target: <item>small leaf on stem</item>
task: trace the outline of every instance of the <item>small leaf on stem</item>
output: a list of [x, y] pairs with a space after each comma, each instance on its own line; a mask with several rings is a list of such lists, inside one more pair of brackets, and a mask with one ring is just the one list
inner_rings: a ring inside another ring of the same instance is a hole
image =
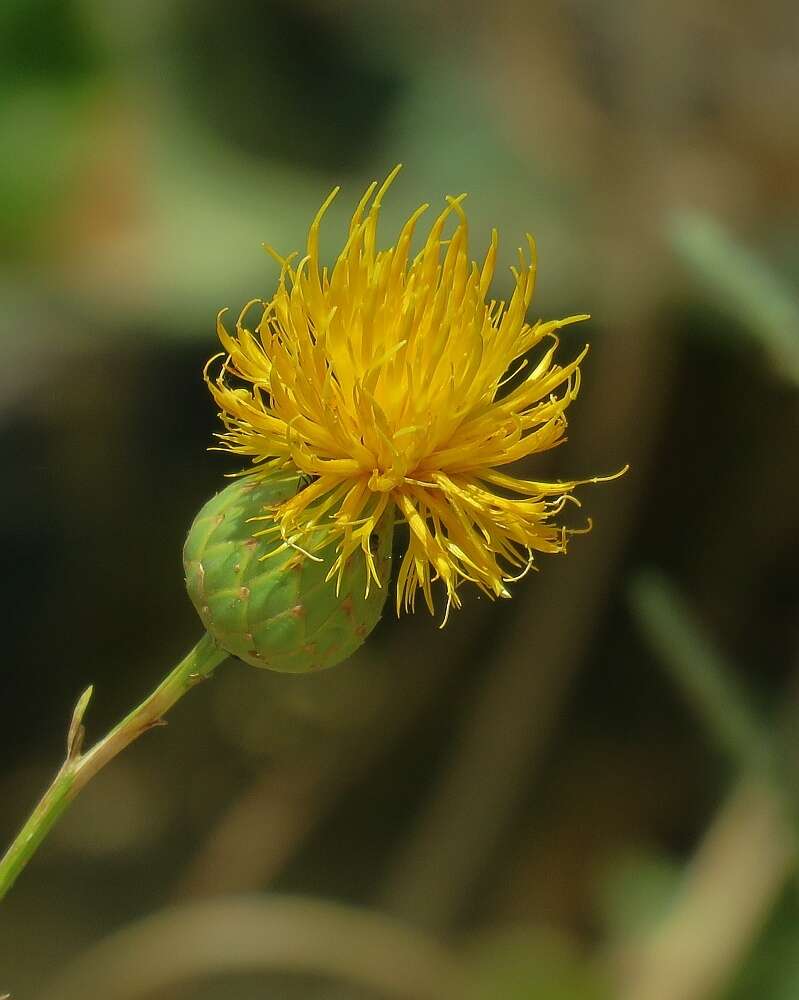
[[82, 748], [85, 730], [82, 724], [83, 717], [93, 693], [93, 688], [91, 684], [81, 695], [75, 707], [67, 736], [67, 756], [69, 760], [73, 760], [79, 756]]

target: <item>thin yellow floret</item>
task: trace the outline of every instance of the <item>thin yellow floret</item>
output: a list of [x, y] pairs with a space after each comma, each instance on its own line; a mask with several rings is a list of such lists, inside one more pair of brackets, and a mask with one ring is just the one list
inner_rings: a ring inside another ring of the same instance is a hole
[[[370, 550], [370, 536], [390, 505], [410, 531], [397, 579], [397, 609], [412, 609], [419, 589], [433, 611], [432, 582], [442, 581], [448, 605], [460, 606], [458, 586], [468, 580], [492, 597], [509, 597], [508, 584], [531, 569], [534, 552], [564, 552], [570, 531], [553, 522], [580, 483], [599, 481], [542, 482], [519, 479], [499, 469], [564, 441], [567, 407], [577, 396], [584, 350], [565, 366], [555, 362], [558, 329], [588, 316], [532, 323], [526, 321], [536, 277], [535, 245], [528, 235], [529, 261], [520, 250], [509, 302], [488, 299], [497, 257], [496, 230], [482, 264], [468, 260], [468, 224], [460, 197], [452, 198], [433, 224], [420, 253], [410, 256], [415, 227], [428, 206], [423, 204], [405, 223], [393, 248], [377, 250], [377, 228], [381, 202], [399, 167], [379, 189], [372, 183], [354, 211], [346, 243], [330, 270], [319, 263], [319, 228], [337, 189], [325, 201], [309, 229], [306, 256], [283, 258], [267, 247], [282, 268], [274, 297], [247, 303], [230, 335], [219, 316], [216, 329], [226, 354], [217, 378], [205, 375], [226, 429], [219, 436], [226, 449], [251, 458], [261, 476], [291, 466], [304, 474], [306, 485], [292, 498], [270, 511], [280, 547], [293, 546], [312, 552], [335, 544], [329, 578], [339, 577], [349, 558], [364, 557], [375, 582], [380, 585]], [[443, 233], [451, 215], [457, 224], [448, 240]], [[260, 314], [252, 330], [247, 318], [256, 307]], [[536, 347], [543, 348], [534, 362], [527, 355]]]

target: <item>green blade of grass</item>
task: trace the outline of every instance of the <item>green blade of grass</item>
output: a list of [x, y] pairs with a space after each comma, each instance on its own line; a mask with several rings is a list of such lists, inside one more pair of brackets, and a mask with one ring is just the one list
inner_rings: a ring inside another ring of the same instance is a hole
[[799, 299], [767, 263], [738, 241], [713, 219], [699, 212], [681, 212], [672, 216], [667, 225], [667, 236], [674, 251], [703, 285], [716, 305], [733, 315], [763, 344], [778, 372], [799, 386]]
[[696, 619], [690, 607], [672, 584], [658, 572], [647, 569], [634, 577], [629, 590], [630, 604], [645, 637], [691, 705], [715, 743], [738, 765], [747, 770], [772, 770], [773, 744], [767, 724], [761, 720], [740, 680]]

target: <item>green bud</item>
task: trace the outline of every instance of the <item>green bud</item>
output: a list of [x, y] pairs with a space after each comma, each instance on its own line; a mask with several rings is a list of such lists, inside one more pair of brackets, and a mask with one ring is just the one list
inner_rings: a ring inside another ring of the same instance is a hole
[[371, 583], [367, 597], [367, 569], [364, 557], [356, 551], [345, 567], [337, 596], [335, 578], [326, 582], [334, 549], [332, 545], [313, 558], [293, 547], [271, 554], [280, 543], [280, 534], [258, 535], [272, 525], [264, 510], [289, 498], [303, 487], [299, 476], [282, 474], [259, 481], [251, 477], [238, 479], [206, 503], [192, 523], [183, 551], [187, 591], [207, 631], [223, 649], [249, 664], [278, 671], [299, 673], [327, 668], [350, 656], [362, 644], [380, 618], [387, 595], [393, 526], [391, 515], [384, 516], [369, 542], [382, 586]]

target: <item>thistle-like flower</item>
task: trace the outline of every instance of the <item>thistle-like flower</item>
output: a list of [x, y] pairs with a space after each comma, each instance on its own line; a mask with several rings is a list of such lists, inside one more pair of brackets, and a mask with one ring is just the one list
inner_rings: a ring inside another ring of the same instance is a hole
[[[354, 211], [346, 242], [330, 270], [319, 263], [319, 229], [337, 189], [327, 198], [310, 227], [305, 257], [283, 257], [267, 247], [282, 269], [274, 297], [250, 301], [230, 334], [219, 315], [217, 329], [226, 354], [217, 376], [205, 375], [226, 430], [218, 435], [225, 449], [251, 458], [256, 467], [246, 474], [264, 478], [291, 468], [303, 476], [301, 489], [266, 512], [276, 541], [275, 552], [290, 546], [312, 555], [332, 545], [328, 579], [339, 578], [351, 559], [364, 559], [372, 580], [382, 585], [369, 543], [377, 524], [389, 510], [410, 529], [396, 584], [396, 611], [412, 609], [419, 589], [432, 612], [434, 580], [443, 582], [448, 606], [460, 607], [459, 586], [467, 580], [492, 597], [510, 597], [507, 586], [531, 569], [535, 552], [564, 552], [572, 530], [554, 523], [577, 486], [598, 479], [550, 482], [519, 478], [501, 469], [564, 442], [567, 409], [580, 387], [580, 366], [588, 347], [563, 366], [555, 361], [559, 328], [589, 318], [583, 314], [546, 322], [527, 322], [536, 276], [535, 242], [527, 236], [529, 261], [520, 249], [510, 301], [489, 299], [499, 243], [495, 230], [482, 265], [470, 260], [464, 196], [449, 197], [417, 255], [410, 252], [415, 229], [428, 205], [423, 205], [405, 222], [393, 247], [378, 250], [377, 233], [381, 202], [398, 169], [378, 188], [372, 183]], [[452, 217], [456, 227], [447, 239], [444, 228]], [[259, 314], [253, 329], [247, 320], [255, 307]]]

